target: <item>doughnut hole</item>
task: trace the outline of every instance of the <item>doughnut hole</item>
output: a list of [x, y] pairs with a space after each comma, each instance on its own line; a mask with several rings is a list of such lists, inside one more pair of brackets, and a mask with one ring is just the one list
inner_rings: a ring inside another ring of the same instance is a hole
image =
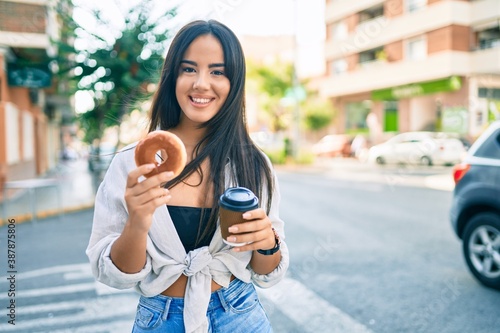
[[155, 154], [156, 166], [158, 167], [162, 164], [168, 159], [168, 155], [165, 149], [159, 149]]

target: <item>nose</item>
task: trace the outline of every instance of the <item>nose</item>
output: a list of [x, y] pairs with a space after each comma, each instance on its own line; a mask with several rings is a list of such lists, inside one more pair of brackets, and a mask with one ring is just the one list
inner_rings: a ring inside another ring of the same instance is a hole
[[202, 72], [199, 72], [193, 84], [193, 89], [198, 90], [208, 90], [210, 86], [210, 83], [208, 75]]

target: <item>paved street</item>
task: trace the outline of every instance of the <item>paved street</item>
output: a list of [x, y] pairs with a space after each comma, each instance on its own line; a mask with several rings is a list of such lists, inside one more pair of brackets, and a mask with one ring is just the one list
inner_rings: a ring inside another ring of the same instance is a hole
[[[283, 217], [287, 223], [288, 243], [291, 249], [291, 267], [289, 277], [308, 287], [320, 299], [328, 301], [332, 315], [326, 323], [331, 324], [336, 322], [335, 311], [341, 312], [338, 317], [343, 318], [347, 315], [373, 332], [497, 332], [500, 325], [498, 310], [500, 306], [500, 293], [483, 287], [476, 282], [467, 270], [461, 254], [461, 245], [452, 232], [448, 217], [452, 192], [385, 182], [358, 182], [355, 178], [342, 180], [322, 174], [308, 174], [280, 173], [281, 191], [284, 197], [282, 207]], [[307, 312], [310, 320], [317, 318], [325, 322], [320, 313], [310, 314], [306, 305], [295, 312]], [[330, 332], [357, 332], [353, 328]]]
[[[496, 332], [499, 326], [500, 293], [483, 287], [476, 282], [467, 270], [460, 252], [460, 244], [453, 234], [447, 216], [452, 193], [446, 187], [450, 169], [408, 169], [404, 172], [389, 168], [369, 169], [365, 166], [348, 164], [343, 167], [338, 165], [299, 171], [280, 169], [279, 176], [282, 195], [282, 215], [287, 224], [287, 242], [291, 250], [291, 267], [286, 279], [276, 286], [259, 292], [277, 333], [330, 332], [449, 332]], [[95, 282], [91, 274], [84, 252], [91, 229], [92, 209], [65, 214], [63, 219], [52, 217], [35, 223], [23, 223], [10, 228], [6, 226], [0, 227], [0, 266], [9, 268], [0, 273], [0, 302], [2, 310], [1, 332], [31, 333], [36, 332], [105, 332], [114, 333], [129, 332], [134, 317], [137, 295], [131, 291], [118, 292]], [[15, 232], [15, 264], [12, 270], [6, 264], [8, 258], [7, 237]], [[15, 299], [15, 326], [9, 324], [8, 305]], [[9, 290], [15, 290], [15, 297], [9, 295]], [[9, 279], [14, 274], [14, 286]]]

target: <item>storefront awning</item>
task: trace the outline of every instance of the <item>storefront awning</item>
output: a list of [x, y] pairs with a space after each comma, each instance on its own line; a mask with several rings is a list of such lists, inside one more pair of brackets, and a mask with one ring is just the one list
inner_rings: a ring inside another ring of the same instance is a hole
[[388, 101], [414, 97], [416, 96], [441, 92], [455, 91], [461, 88], [462, 84], [461, 77], [453, 76], [448, 78], [439, 80], [415, 83], [396, 87], [372, 91], [372, 100], [384, 100]]

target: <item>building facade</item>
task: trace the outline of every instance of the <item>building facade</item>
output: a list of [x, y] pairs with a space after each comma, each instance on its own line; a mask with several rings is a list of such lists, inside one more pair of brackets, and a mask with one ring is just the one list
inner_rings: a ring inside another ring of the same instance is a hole
[[325, 50], [326, 74], [320, 85], [320, 91], [323, 96], [330, 98], [339, 111], [335, 131], [342, 133], [371, 133], [373, 141], [382, 141], [387, 133], [423, 130], [455, 132], [474, 139], [492, 119], [499, 118], [500, 100], [500, 0], [357, 0], [326, 0], [325, 12], [326, 32]]
[[58, 98], [54, 88], [55, 81], [49, 68], [50, 57], [55, 51], [51, 45], [50, 38], [57, 36], [58, 29], [56, 16], [50, 9], [48, 0], [1, 0], [0, 5], [0, 167], [1, 181], [30, 178], [42, 174], [56, 165], [60, 148], [62, 111], [71, 112], [67, 99]]

